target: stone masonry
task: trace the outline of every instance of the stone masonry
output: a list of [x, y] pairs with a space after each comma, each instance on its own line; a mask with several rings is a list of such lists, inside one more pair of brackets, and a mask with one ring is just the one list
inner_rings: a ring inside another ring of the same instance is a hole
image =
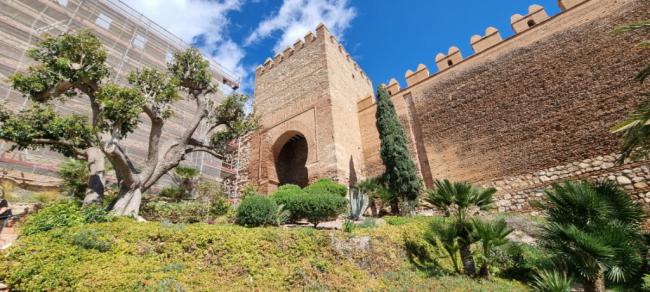
[[[488, 27], [484, 34], [472, 36], [470, 42], [475, 54], [464, 54], [455, 46], [432, 59], [438, 72], [431, 73], [424, 63], [405, 73], [406, 85], [403, 89], [394, 78], [386, 85], [408, 137], [410, 150], [426, 185], [430, 187], [434, 179], [462, 180], [497, 188], [498, 209], [502, 211], [523, 211], [529, 209], [529, 200], [537, 198], [552, 184], [571, 179], [607, 179], [616, 181], [631, 192], [634, 197], [650, 205], [650, 174], [648, 161], [630, 162], [620, 165], [614, 163], [620, 140], [608, 131], [636, 108], [650, 87], [632, 80], [634, 75], [646, 64], [650, 63], [650, 51], [637, 48], [636, 43], [650, 36], [640, 33], [614, 34], [612, 30], [621, 25], [650, 18], [650, 2], [641, 0], [559, 0], [561, 13], [550, 17], [540, 5], [531, 5], [526, 14], [514, 14], [510, 22], [516, 34], [504, 40], [496, 27]], [[280, 183], [276, 167], [278, 154], [291, 139], [306, 139], [308, 154], [305, 163], [310, 181], [318, 177], [332, 177], [346, 183], [354, 176], [358, 179], [379, 175], [384, 172], [379, 153], [379, 139], [375, 124], [375, 105], [370, 82], [323, 26], [319, 26], [316, 36], [311, 35], [258, 68], [255, 89], [256, 105], [263, 118], [263, 128], [257, 135], [251, 166], [253, 177], [269, 193]]]
[[291, 183], [304, 185], [317, 178], [330, 177], [344, 184], [353, 183], [362, 172], [364, 159], [361, 149], [361, 132], [357, 115], [357, 101], [372, 95], [372, 84], [364, 73], [325, 26], [321, 25], [316, 30], [316, 34], [310, 33], [283, 52], [268, 60], [256, 70], [255, 95], [255, 107], [262, 117], [262, 128], [251, 141], [250, 177], [257, 182], [263, 192], [272, 192], [280, 183]]

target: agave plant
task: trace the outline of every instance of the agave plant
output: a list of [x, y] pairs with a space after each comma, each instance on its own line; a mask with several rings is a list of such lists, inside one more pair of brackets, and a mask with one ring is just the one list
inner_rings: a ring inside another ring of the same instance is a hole
[[430, 191], [426, 201], [435, 206], [437, 206], [449, 215], [454, 221], [456, 231], [460, 248], [460, 253], [464, 271], [467, 275], [474, 276], [476, 272], [475, 262], [471, 250], [471, 244], [477, 240], [472, 237], [472, 229], [470, 217], [473, 215], [472, 210], [476, 209], [485, 210], [489, 209], [493, 201], [493, 196], [496, 191], [494, 188], [483, 189], [472, 185], [466, 182], [458, 182], [452, 183], [446, 180], [435, 180], [435, 190]]
[[542, 245], [554, 253], [556, 262], [566, 267], [574, 274], [582, 279], [585, 291], [605, 291], [605, 278], [615, 283], [624, 283], [638, 274], [643, 263], [644, 242], [640, 230], [640, 226], [644, 219], [644, 213], [639, 205], [633, 202], [626, 192], [611, 182], [592, 183], [586, 182], [567, 182], [562, 185], [555, 184], [547, 193], [546, 217], [547, 221], [541, 241]]
[[556, 270], [541, 270], [536, 272], [536, 274], [533, 278], [531, 285], [534, 290], [540, 292], [570, 292], [576, 280], [565, 272], [561, 272]]
[[472, 220], [473, 232], [473, 237], [478, 239], [480, 241], [481, 251], [481, 267], [479, 273], [481, 277], [488, 278], [490, 277], [489, 268], [492, 263], [492, 260], [495, 248], [504, 245], [510, 241], [506, 238], [513, 230], [508, 227], [504, 219], [493, 221], [483, 221], [476, 219]]

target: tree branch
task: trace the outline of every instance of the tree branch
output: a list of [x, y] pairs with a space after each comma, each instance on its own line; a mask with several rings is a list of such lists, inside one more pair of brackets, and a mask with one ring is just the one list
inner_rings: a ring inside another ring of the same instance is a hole
[[68, 141], [54, 140], [50, 139], [46, 139], [42, 138], [44, 139], [33, 139], [31, 140], [32, 144], [45, 145], [56, 145], [68, 147], [73, 151], [75, 155], [85, 157], [86, 153], [78, 148], [72, 143]]

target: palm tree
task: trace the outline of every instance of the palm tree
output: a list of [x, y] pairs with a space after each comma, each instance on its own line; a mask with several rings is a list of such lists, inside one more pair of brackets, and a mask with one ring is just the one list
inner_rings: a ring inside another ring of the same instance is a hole
[[586, 182], [567, 182], [562, 185], [557, 184], [545, 193], [549, 203], [545, 205], [547, 222], [541, 241], [542, 245], [554, 254], [554, 260], [558, 265], [565, 266], [574, 274], [581, 277], [586, 291], [605, 292], [605, 279], [618, 283], [626, 282], [639, 273], [643, 262], [644, 241], [639, 228], [645, 217], [640, 206], [633, 201], [626, 192], [611, 182], [592, 183]]
[[507, 227], [507, 225], [504, 219], [493, 221], [482, 221], [477, 219], [473, 219], [472, 224], [475, 238], [479, 239], [482, 253], [481, 258], [482, 263], [480, 268], [479, 275], [484, 278], [489, 278], [489, 267], [491, 263], [495, 248], [504, 245], [510, 241], [506, 238], [513, 230]]
[[459, 182], [451, 183], [448, 179], [435, 181], [435, 190], [431, 191], [426, 199], [431, 204], [440, 208], [453, 218], [460, 248], [461, 262], [462, 260], [464, 273], [473, 277], [476, 273], [475, 262], [471, 250], [471, 244], [477, 240], [472, 235], [472, 227], [469, 218], [473, 214], [476, 209], [482, 210], [486, 210], [490, 208], [493, 201], [493, 196], [496, 191], [494, 188], [483, 189], [472, 185], [466, 182]]

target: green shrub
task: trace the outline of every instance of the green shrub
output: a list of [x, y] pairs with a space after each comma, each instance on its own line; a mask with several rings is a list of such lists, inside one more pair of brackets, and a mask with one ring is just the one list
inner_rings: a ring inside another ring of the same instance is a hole
[[171, 186], [163, 188], [160, 192], [158, 196], [175, 200], [179, 200], [183, 198], [185, 195], [185, 191], [182, 187], [178, 186]]
[[549, 253], [541, 248], [533, 245], [512, 242], [496, 249], [494, 255], [495, 261], [495, 265], [499, 270], [499, 276], [510, 279], [514, 279], [525, 282], [529, 282], [532, 281], [536, 270], [540, 268], [551, 268], [552, 265]]
[[80, 200], [84, 199], [86, 190], [88, 186], [88, 180], [89, 174], [87, 162], [85, 161], [73, 159], [67, 159], [60, 165], [58, 173], [63, 181], [61, 188], [62, 193]]
[[259, 226], [274, 225], [277, 223], [276, 219], [276, 215], [278, 211], [278, 206], [275, 201], [267, 197], [259, 195], [255, 195], [244, 198], [237, 209], [237, 223], [244, 226], [252, 227]]
[[104, 239], [98, 231], [94, 229], [83, 229], [78, 232], [70, 235], [70, 240], [72, 244], [86, 249], [93, 249], [101, 252], [105, 252], [110, 250], [112, 243], [108, 240]]
[[373, 218], [367, 218], [358, 225], [359, 228], [373, 228], [377, 227], [376, 222]]
[[337, 183], [330, 179], [324, 178], [325, 179], [320, 179], [304, 188], [304, 191], [308, 193], [317, 194], [323, 193], [336, 194], [342, 197], [347, 197], [348, 188], [345, 186]]
[[28, 217], [22, 230], [22, 235], [29, 235], [50, 230], [56, 228], [70, 227], [86, 223], [104, 222], [109, 221], [110, 217], [106, 211], [98, 207], [91, 207], [81, 208], [78, 202], [61, 202], [48, 205], [35, 214]]
[[385, 220], [387, 224], [396, 226], [406, 224], [410, 222], [412, 220], [408, 217], [396, 216], [387, 216], [383, 218]]
[[222, 216], [226, 214], [230, 208], [231, 206], [230, 202], [227, 198], [221, 197], [216, 197], [218, 198], [214, 198], [210, 205], [210, 207], [209, 214], [214, 217]]
[[291, 221], [295, 221], [305, 219], [316, 226], [321, 222], [335, 219], [340, 214], [345, 211], [347, 201], [341, 194], [340, 189], [336, 191], [337, 185], [330, 180], [323, 179], [303, 189], [296, 185], [291, 184], [280, 186], [276, 192], [271, 197], [277, 204], [282, 205], [291, 213], [290, 217]]
[[168, 221], [172, 223], [194, 223], [206, 220], [212, 209], [212, 206], [199, 202], [194, 201], [172, 202], [157, 201], [153, 202], [149, 202], [144, 205], [141, 211], [141, 215], [148, 220], [159, 221]]
[[295, 196], [290, 200], [291, 204], [289, 209], [291, 213], [297, 212], [299, 217], [306, 219], [316, 227], [321, 222], [328, 221], [336, 219], [338, 215], [344, 212], [346, 207], [346, 199], [336, 194], [329, 193], [323, 194], [316, 194], [307, 193]]

